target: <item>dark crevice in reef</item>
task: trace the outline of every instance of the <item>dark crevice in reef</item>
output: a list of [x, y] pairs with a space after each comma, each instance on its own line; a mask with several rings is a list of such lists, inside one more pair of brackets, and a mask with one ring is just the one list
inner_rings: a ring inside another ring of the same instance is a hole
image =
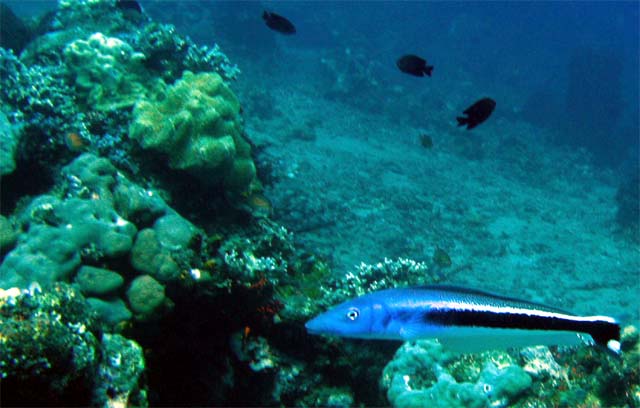
[[37, 162], [25, 160], [18, 163], [15, 171], [0, 178], [0, 214], [7, 216], [14, 211], [19, 200], [26, 196], [33, 196], [46, 193], [53, 186], [54, 182], [51, 171]]

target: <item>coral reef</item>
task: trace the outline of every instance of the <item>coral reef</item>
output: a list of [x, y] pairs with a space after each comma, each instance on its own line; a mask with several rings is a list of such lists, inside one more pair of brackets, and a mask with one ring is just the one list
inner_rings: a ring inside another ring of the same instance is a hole
[[353, 272], [349, 272], [339, 278], [333, 279], [323, 289], [323, 304], [327, 306], [374, 291], [388, 288], [425, 285], [439, 282], [441, 278], [434, 270], [433, 266], [424, 262], [419, 262], [411, 259], [399, 258], [395, 260], [385, 258], [382, 262], [371, 264], [361, 263], [355, 267]]
[[144, 26], [140, 35], [136, 37], [135, 47], [146, 56], [144, 63], [149, 70], [159, 73], [167, 83], [172, 83], [179, 79], [183, 71], [187, 70], [193, 72], [214, 72], [220, 75], [224, 80], [229, 81], [235, 79], [240, 72], [237, 66], [232, 64], [216, 43], [212, 48], [205, 46], [198, 46], [187, 37], [180, 36], [173, 25], [161, 24], [152, 22]]
[[141, 379], [144, 363], [142, 351], [137, 344], [118, 335], [101, 335], [81, 294], [65, 284], [56, 284], [44, 291], [36, 289], [22, 291], [16, 288], [6, 290], [0, 289], [0, 343], [3, 351], [0, 355], [0, 377], [3, 383], [2, 403], [10, 406], [23, 404], [26, 400], [35, 405], [99, 405], [103, 406], [115, 401], [143, 406], [147, 405], [146, 398]]
[[[287, 333], [291, 328], [276, 329], [285, 298], [275, 294], [275, 285], [290, 285], [292, 268], [301, 268], [307, 263], [298, 259], [290, 233], [268, 219], [256, 219], [252, 227], [243, 227], [232, 233], [204, 238], [199, 230], [169, 207], [155, 191], [143, 188], [131, 182], [106, 159], [85, 153], [64, 168], [56, 186], [47, 194], [36, 197], [19, 208], [15, 215], [15, 227], [10, 219], [4, 218], [2, 223], [8, 252], [0, 265], [0, 286], [7, 288], [17, 286], [25, 289], [38, 284], [47, 291], [59, 287], [61, 282], [72, 282], [86, 298], [87, 303], [98, 318], [97, 325], [108, 332], [126, 331], [163, 355], [165, 350], [183, 358], [184, 337], [169, 338], [161, 347], [145, 335], [145, 331], [168, 330], [175, 324], [185, 325], [175, 333], [193, 329], [204, 316], [192, 310], [206, 310], [207, 318], [221, 329], [213, 340], [209, 334], [189, 339], [190, 347], [201, 348], [213, 343], [228, 348], [225, 335], [247, 328], [249, 345], [255, 338], [264, 338], [257, 345], [276, 351], [267, 336], [275, 330]], [[265, 372], [265, 394], [245, 402], [273, 403], [281, 399], [293, 402], [305, 395], [296, 379], [310, 383], [313, 378], [302, 374], [302, 362], [291, 358], [284, 352], [278, 351], [277, 366]], [[213, 348], [211, 360], [220, 365], [220, 370], [212, 371], [208, 364], [201, 370], [227, 377], [228, 359]], [[208, 401], [199, 393], [194, 393], [195, 403], [228, 401], [228, 385], [221, 385]], [[232, 363], [241, 372], [230, 375], [235, 381], [251, 383], [245, 376], [244, 367], [251, 362], [240, 360]], [[172, 358], [159, 360], [151, 359], [154, 370], [167, 371], [163, 364], [171, 364]], [[129, 396], [126, 392], [106, 391], [107, 398], [120, 400]], [[161, 394], [170, 401], [185, 401], [173, 398], [169, 389]], [[199, 367], [203, 362], [197, 358], [193, 365]], [[203, 304], [201, 308], [192, 306], [194, 302]], [[183, 383], [176, 378], [176, 387]]]
[[145, 369], [145, 362], [142, 348], [136, 343], [119, 335], [104, 333], [100, 344], [103, 357], [96, 376], [96, 385], [93, 391], [93, 404], [103, 406], [147, 406], [147, 399], [146, 390], [141, 386], [143, 373]]
[[535, 406], [536, 402], [544, 401], [557, 406], [580, 406], [587, 403], [596, 406], [632, 406], [637, 403], [638, 377], [638, 331], [628, 326], [623, 333], [624, 352], [620, 359], [594, 347], [561, 348], [533, 347], [518, 350], [484, 352], [477, 354], [451, 354], [435, 340], [424, 340], [405, 343], [385, 368], [382, 377], [381, 383], [392, 405], [398, 407], [427, 406], [472, 406], [476, 407]]
[[[124, 12], [117, 8], [113, 0], [88, 1], [82, 0], [59, 1], [58, 7], [49, 19], [42, 22], [43, 32], [29, 44], [19, 58], [4, 48], [0, 50], [0, 98], [11, 109], [6, 112], [11, 125], [21, 125], [21, 142], [14, 153], [20, 175], [36, 172], [56, 172], [60, 162], [70, 159], [78, 151], [92, 151], [107, 155], [119, 168], [135, 173], [139, 168], [131, 160], [132, 145], [122, 137], [130, 120], [130, 113], [125, 109], [147, 94], [152, 93], [156, 85], [163, 82], [152, 65], [159, 59], [173, 61], [172, 75], [162, 77], [172, 83], [187, 69], [197, 72], [206, 71], [216, 72], [226, 79], [233, 79], [239, 71], [217, 47], [196, 46], [192, 41], [177, 34], [171, 27], [152, 23], [144, 16]], [[50, 175], [30, 185], [51, 184]], [[29, 193], [40, 193], [43, 189], [35, 189]]]
[[230, 236], [220, 247], [218, 251], [223, 261], [227, 276], [238, 282], [253, 282], [262, 276], [267, 277], [271, 285], [276, 286], [286, 279], [289, 266], [286, 260], [295, 254], [291, 236], [285, 228], [267, 220], [261, 220], [259, 224], [262, 234], [256, 238], [252, 239], [239, 235]]
[[28, 206], [20, 219], [21, 228], [29, 231], [20, 237], [17, 247], [9, 253], [0, 267], [1, 286], [8, 287], [14, 286], [26, 287], [33, 281], [45, 286], [60, 280], [68, 280], [73, 272], [80, 266], [82, 257], [86, 259], [115, 258], [125, 255], [131, 248], [136, 230], [135, 226], [120, 217], [107, 202], [100, 200], [86, 200], [71, 198], [63, 201], [53, 196], [47, 195], [39, 197]]
[[426, 340], [406, 343], [399, 349], [394, 358], [385, 368], [382, 379], [382, 384], [392, 405], [399, 407], [433, 406], [438, 407], [464, 406], [469, 407], [501, 407], [513, 405], [524, 392], [531, 388], [532, 381], [529, 375], [507, 354], [500, 353], [484, 354], [472, 360], [464, 359], [461, 364], [454, 360], [443, 350], [441, 345], [433, 341]]
[[20, 134], [16, 126], [11, 125], [3, 112], [0, 112], [0, 177], [12, 173], [15, 169], [15, 156]]
[[73, 132], [88, 138], [88, 133], [84, 124], [82, 115], [74, 101], [74, 91], [65, 81], [66, 71], [62, 65], [38, 65], [26, 66], [10, 52], [0, 48], [0, 98], [11, 110], [7, 117], [12, 125], [21, 125], [20, 142], [14, 155], [16, 161], [28, 162], [32, 167], [34, 162], [42, 167], [72, 156], [65, 142], [66, 135]]
[[52, 62], [60, 62], [64, 49], [69, 42], [78, 39], [85, 39], [98, 31], [107, 37], [114, 37], [130, 45], [138, 53], [144, 55], [144, 67], [151, 73], [157, 73], [166, 82], [171, 83], [181, 76], [182, 71], [187, 70], [198, 72], [216, 72], [226, 80], [234, 80], [240, 72], [237, 66], [233, 64], [215, 43], [212, 47], [196, 44], [189, 38], [178, 33], [172, 25], [153, 22], [145, 14], [129, 13], [116, 7], [115, 0], [65, 0], [59, 2], [55, 15], [48, 27], [48, 31], [30, 43], [23, 53], [23, 58], [31, 63], [46, 65]]
[[4, 256], [4, 254], [14, 247], [18, 237], [18, 233], [15, 229], [11, 220], [4, 216], [0, 215], [0, 255]]
[[[48, 194], [36, 197], [22, 209], [16, 220], [18, 229], [22, 232], [15, 244], [11, 243], [12, 228], [6, 219], [3, 223], [8, 247], [15, 245], [0, 264], [0, 287], [17, 287], [26, 288], [34, 282], [46, 288], [59, 281], [75, 282], [106, 322], [114, 324], [132, 317], [121, 296], [124, 288], [129, 289], [128, 304], [142, 320], [155, 314], [159, 304], [168, 304], [164, 296], [164, 288], [157, 290], [158, 283], [154, 279], [155, 285], [143, 285], [141, 289], [152, 288], [151, 294], [162, 292], [161, 300], [150, 306], [139, 303], [140, 285], [132, 283], [132, 271], [150, 274], [163, 283], [176, 281], [185, 265], [186, 249], [197, 232], [194, 226], [171, 210], [159, 196], [132, 183], [118, 172], [108, 160], [85, 153], [63, 169], [63, 180], [57, 188], [58, 195]], [[141, 226], [152, 226], [138, 231], [136, 223]], [[150, 234], [153, 239], [153, 245], [148, 244]]]
[[249, 192], [254, 189], [258, 188], [255, 167], [250, 154], [250, 146], [243, 136], [239, 102], [235, 96], [219, 75], [212, 73], [194, 74], [186, 70], [180, 80], [157, 95], [155, 99], [147, 99], [137, 102], [134, 111], [134, 119], [129, 130], [131, 138], [138, 141], [142, 147], [163, 154], [167, 159], [171, 168], [187, 171], [198, 178], [206, 185], [214, 185], [222, 183], [224, 187], [235, 193]]

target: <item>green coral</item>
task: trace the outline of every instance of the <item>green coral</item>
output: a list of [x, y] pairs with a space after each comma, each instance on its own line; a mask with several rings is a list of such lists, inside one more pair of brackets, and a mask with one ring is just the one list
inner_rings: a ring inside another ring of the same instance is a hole
[[115, 298], [108, 300], [104, 300], [92, 297], [87, 297], [87, 303], [92, 311], [96, 313], [101, 323], [105, 324], [108, 328], [112, 328], [123, 322], [128, 321], [132, 318], [132, 314], [123, 300], [119, 298]]
[[18, 237], [18, 232], [15, 230], [11, 220], [1, 215], [0, 216], [0, 254], [4, 254], [15, 245]]
[[142, 275], [133, 280], [127, 292], [127, 296], [130, 305], [137, 319], [144, 321], [154, 319], [160, 316], [160, 312], [170, 303], [165, 295], [165, 291], [164, 286], [148, 275]]
[[107, 295], [111, 294], [120, 288], [123, 284], [124, 280], [120, 274], [106, 269], [89, 266], [81, 266], [78, 271], [75, 278], [75, 281], [78, 285], [81, 292], [85, 295]]
[[[532, 379], [507, 353], [491, 352], [474, 355], [451, 357], [438, 342], [428, 340], [405, 343], [397, 352], [394, 358], [383, 370], [382, 384], [392, 405], [398, 407], [416, 407], [421, 406], [444, 407], [460, 406], [471, 407], [501, 407], [516, 403], [521, 395], [532, 387]], [[477, 369], [461, 369], [475, 366]]]
[[134, 119], [129, 129], [130, 137], [139, 142], [142, 147], [162, 154], [168, 158], [169, 167], [189, 172], [208, 185], [223, 184], [229, 191], [238, 193], [250, 191], [257, 186], [256, 169], [250, 154], [250, 146], [243, 136], [242, 124], [240, 114], [240, 105], [237, 98], [219, 75], [214, 73], [206, 73], [194, 74], [186, 70], [181, 79], [171, 86], [166, 86], [154, 99], [144, 99], [135, 104]]
[[85, 40], [78, 39], [68, 44], [64, 50], [65, 61], [81, 101], [89, 107], [100, 110], [110, 110], [132, 106], [140, 97], [146, 93], [147, 85], [152, 80], [143, 64], [145, 57], [142, 53], [135, 52], [129, 44], [115, 37], [108, 37], [99, 32], [91, 35]]
[[8, 254], [0, 266], [0, 285], [6, 287], [16, 286], [25, 287], [34, 281], [46, 286], [58, 280], [68, 280], [84, 258], [116, 258], [128, 253], [133, 244], [133, 237], [137, 231], [135, 226], [122, 218], [113, 209], [111, 203], [105, 200], [87, 200], [73, 197], [65, 200], [49, 195], [44, 195], [35, 199], [25, 210], [20, 218], [20, 223], [27, 232], [21, 236], [15, 249]]
[[166, 249], [162, 247], [155, 230], [149, 228], [141, 231], [138, 234], [130, 255], [131, 261], [131, 265], [138, 271], [149, 274], [160, 281], [166, 282], [174, 280], [179, 276], [179, 267], [171, 255]]
[[20, 134], [18, 126], [12, 126], [7, 117], [3, 112], [0, 112], [0, 176], [11, 174], [16, 168], [15, 157]]

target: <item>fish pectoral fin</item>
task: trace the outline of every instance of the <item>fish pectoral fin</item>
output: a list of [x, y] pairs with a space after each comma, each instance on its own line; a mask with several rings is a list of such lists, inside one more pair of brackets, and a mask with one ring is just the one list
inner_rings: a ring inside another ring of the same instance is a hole
[[427, 326], [421, 318], [417, 317], [416, 318], [404, 323], [399, 331], [400, 337], [405, 341], [407, 341], [425, 338], [433, 337], [430, 333]]

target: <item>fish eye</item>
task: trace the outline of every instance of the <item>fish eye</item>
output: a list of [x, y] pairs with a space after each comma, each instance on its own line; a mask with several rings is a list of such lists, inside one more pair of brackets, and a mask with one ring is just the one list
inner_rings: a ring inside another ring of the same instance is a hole
[[359, 317], [359, 310], [356, 308], [352, 308], [347, 311], [346, 316], [349, 320], [354, 321]]

